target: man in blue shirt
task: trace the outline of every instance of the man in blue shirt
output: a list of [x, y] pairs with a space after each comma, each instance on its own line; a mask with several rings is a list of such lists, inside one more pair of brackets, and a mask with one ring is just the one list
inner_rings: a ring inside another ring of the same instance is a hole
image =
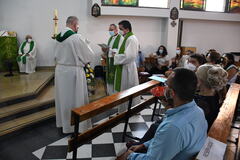
[[[194, 72], [187, 69], [181, 68], [176, 68], [173, 72], [169, 77], [167, 81], [168, 86], [165, 92], [166, 105], [172, 107], [166, 111], [166, 115], [163, 121], [159, 126], [154, 136], [151, 140], [139, 145], [133, 146], [124, 154], [117, 159], [140, 160], [186, 160], [191, 159], [194, 155], [198, 153], [202, 147], [207, 137], [207, 123], [203, 111], [196, 104], [194, 100], [193, 100], [197, 85], [197, 78]], [[137, 153], [143, 150], [147, 148], [147, 153]]]

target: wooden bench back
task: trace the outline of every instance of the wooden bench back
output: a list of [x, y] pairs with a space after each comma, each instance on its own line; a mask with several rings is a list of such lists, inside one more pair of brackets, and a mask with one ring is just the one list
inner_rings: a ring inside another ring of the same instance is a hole
[[[75, 126], [74, 122], [75, 122], [77, 118], [80, 122], [93, 117], [110, 109], [118, 105], [133, 99], [134, 98], [148, 91], [152, 88], [160, 84], [160, 82], [153, 80], [148, 82], [147, 82], [129, 89], [101, 99], [81, 107], [73, 109], [72, 111], [71, 124]], [[75, 144], [78, 147], [86, 143], [101, 134], [105, 132], [106, 130], [115, 126], [123, 120], [130, 116], [134, 115], [134, 114], [139, 112], [148, 106], [156, 102], [158, 98], [154, 97], [150, 97], [149, 99], [135, 106], [128, 111], [127, 111], [116, 116], [86, 131], [85, 132], [78, 135], [77, 138], [71, 138], [68, 142], [68, 150], [69, 152], [74, 150], [74, 145], [76, 148]]]
[[115, 94], [110, 96], [108, 96], [81, 107], [73, 109], [72, 112], [72, 119], [71, 124], [74, 125], [74, 117], [76, 116], [80, 118], [80, 122], [93, 117], [110, 109], [118, 105], [128, 101], [132, 98], [134, 98], [141, 95], [142, 94], [147, 92], [148, 91], [152, 88], [160, 84], [160, 82], [153, 80], [142, 84], [126, 90]]
[[229, 89], [228, 91], [225, 99], [224, 102], [221, 107], [217, 117], [213, 124], [212, 125], [207, 135], [215, 139], [224, 143], [227, 143], [228, 136], [230, 135], [230, 132], [234, 115], [237, 105], [239, 95], [240, 85], [238, 84], [233, 83]]

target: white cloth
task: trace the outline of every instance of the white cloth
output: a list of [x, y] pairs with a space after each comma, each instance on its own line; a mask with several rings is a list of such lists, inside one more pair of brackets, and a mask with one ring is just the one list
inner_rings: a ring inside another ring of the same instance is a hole
[[183, 55], [179, 61], [178, 63], [178, 67], [184, 67], [184, 66], [187, 62], [189, 58], [189, 55]]
[[163, 57], [158, 57], [157, 60], [159, 65], [161, 66], [165, 66], [167, 61], [171, 60], [170, 59], [168, 55], [167, 55]]
[[[34, 42], [34, 46], [32, 51], [30, 53], [29, 50], [30, 50], [30, 43], [27, 42], [24, 48], [23, 47], [24, 53], [28, 53], [29, 51], [29, 55], [29, 56], [26, 57], [26, 64], [23, 64], [22, 60], [19, 62], [18, 63], [19, 69], [21, 73], [34, 73], [35, 71], [37, 61], [36, 56], [36, 42]], [[22, 44], [19, 49], [18, 54], [22, 57], [26, 55], [21, 52], [21, 49], [23, 44]]]
[[[119, 34], [115, 36], [114, 36], [110, 42], [109, 44], [109, 48], [108, 57], [113, 57], [113, 52], [114, 52], [118, 53], [118, 49], [112, 49], [113, 45], [115, 40]], [[115, 93], [114, 88], [114, 84], [111, 84], [107, 83], [107, 91], [108, 95], [111, 95]], [[118, 48], [120, 48], [120, 46], [122, 43], [124, 39], [122, 35], [119, 41], [119, 45]]]
[[[121, 91], [123, 91], [125, 90], [133, 87], [139, 85], [139, 81], [138, 77], [137, 68], [135, 60], [137, 56], [139, 43], [135, 35], [132, 35], [127, 39], [125, 47], [125, 51], [124, 54], [119, 54], [117, 53], [114, 57], [114, 64], [117, 65], [123, 65], [122, 73], [121, 86]], [[126, 111], [127, 107], [127, 103], [124, 104], [119, 106], [118, 108], [118, 112], [120, 113]], [[140, 102], [140, 98], [139, 97], [134, 99], [133, 104], [134, 105]]]
[[[63, 127], [63, 133], [68, 133], [73, 132], [73, 126], [70, 125], [71, 117], [71, 109], [85, 105], [89, 103], [88, 93], [85, 72], [83, 67], [89, 62], [93, 61], [95, 55], [84, 38], [79, 34], [74, 34], [62, 42], [57, 42], [55, 50], [55, 58], [57, 65], [55, 71], [55, 94], [56, 116], [56, 123], [57, 127]], [[85, 121], [80, 123], [79, 130], [81, 133], [91, 127], [91, 119]], [[69, 30], [67, 27], [62, 34]]]

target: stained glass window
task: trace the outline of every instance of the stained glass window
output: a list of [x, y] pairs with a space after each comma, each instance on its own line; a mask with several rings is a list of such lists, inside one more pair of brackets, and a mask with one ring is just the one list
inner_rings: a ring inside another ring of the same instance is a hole
[[181, 8], [183, 9], [190, 10], [203, 10], [204, 8], [204, 4], [205, 0], [182, 0], [181, 4]]
[[108, 5], [123, 6], [137, 6], [138, 4], [138, 0], [102, 0], [102, 5]]
[[240, 13], [240, 0], [230, 0], [229, 12], [230, 11], [232, 13]]

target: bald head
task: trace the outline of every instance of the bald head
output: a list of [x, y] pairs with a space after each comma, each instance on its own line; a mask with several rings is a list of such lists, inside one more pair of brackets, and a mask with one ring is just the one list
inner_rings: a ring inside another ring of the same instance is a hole
[[75, 32], [77, 32], [79, 28], [79, 25], [78, 21], [79, 21], [77, 17], [75, 16], [70, 16], [67, 18], [66, 25], [66, 26], [70, 28]]

